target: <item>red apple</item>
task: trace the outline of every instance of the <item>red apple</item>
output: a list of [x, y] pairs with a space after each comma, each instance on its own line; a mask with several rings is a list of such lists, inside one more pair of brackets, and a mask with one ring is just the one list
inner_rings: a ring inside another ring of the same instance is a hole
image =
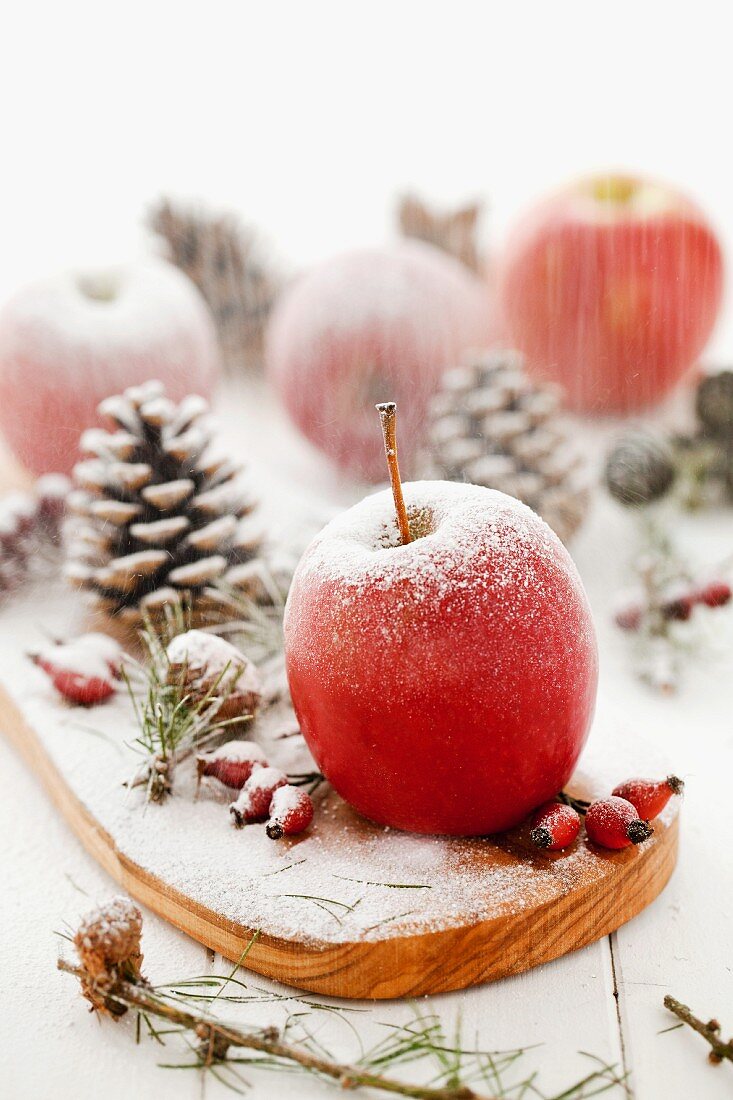
[[588, 732], [594, 706], [597, 680], [596, 640], [587, 599], [571, 557], [549, 527], [525, 505], [497, 491], [457, 482], [416, 482], [403, 486], [414, 541], [401, 545], [391, 492], [373, 494], [328, 524], [305, 552], [292, 583], [285, 618], [285, 647], [291, 694], [301, 729], [317, 763], [337, 791], [361, 813], [377, 823], [421, 833], [480, 835], [511, 828], [559, 791], [571, 775]]
[[[405, 467], [409, 472], [421, 441], [429, 398], [436, 392], [443, 370], [459, 362], [466, 350], [492, 343], [494, 318], [490, 295], [477, 277], [456, 259], [421, 241], [404, 241], [384, 249], [364, 249], [339, 255], [317, 266], [293, 285], [275, 309], [267, 334], [268, 371], [291, 417], [304, 434], [348, 473], [373, 481], [383, 478], [383, 456], [373, 422], [373, 403], [394, 396], [403, 406], [401, 442]], [[323, 431], [337, 422], [341, 432]]]
[[723, 264], [719, 243], [699, 210], [683, 196], [657, 183], [635, 178], [606, 176], [579, 181], [539, 206], [523, 219], [507, 247], [500, 270], [500, 300], [507, 336], [526, 355], [530, 371], [564, 384], [571, 408], [589, 412], [623, 412], [640, 408], [661, 398], [696, 360], [710, 336], [721, 301]]
[[191, 281], [175, 267], [160, 260], [145, 260], [105, 271], [64, 274], [26, 287], [15, 295], [0, 314], [0, 429], [19, 461], [35, 473], [71, 470], [78, 458], [77, 444], [83, 430], [99, 422], [97, 407], [102, 399], [153, 378], [160, 378], [173, 401], [193, 392], [209, 396], [219, 372], [218, 347], [213, 323], [205, 302]]

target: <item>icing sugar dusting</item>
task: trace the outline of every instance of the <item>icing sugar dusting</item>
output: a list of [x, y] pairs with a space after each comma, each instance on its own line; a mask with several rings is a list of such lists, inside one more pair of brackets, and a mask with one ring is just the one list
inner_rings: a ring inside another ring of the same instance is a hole
[[[263, 825], [231, 826], [227, 809], [232, 793], [215, 779], [204, 779], [197, 800], [195, 760], [179, 765], [172, 797], [161, 806], [146, 806], [139, 791], [124, 788], [136, 760], [127, 746], [137, 734], [130, 703], [123, 693], [90, 713], [59, 704], [44, 675], [22, 655], [38, 646], [40, 629], [69, 632], [69, 595], [48, 590], [35, 602], [20, 599], [6, 610], [6, 625], [18, 642], [8, 654], [1, 673], [3, 686], [22, 710], [61, 775], [125, 857], [196, 902], [249, 929], [259, 928], [271, 935], [317, 943], [372, 941], [449, 928], [518, 911], [570, 891], [577, 883], [603, 877], [605, 865], [581, 840], [565, 853], [528, 855], [522, 829], [490, 842], [411, 835], [384, 829], [361, 819], [324, 783], [315, 794], [315, 818], [308, 832], [286, 841], [270, 841]], [[605, 794], [630, 773], [666, 774], [669, 768], [634, 734], [599, 724], [571, 788], [581, 796]], [[281, 702], [253, 722], [252, 731], [271, 766], [293, 775], [314, 766], [301, 737], [278, 738], [277, 731], [293, 719], [290, 707]], [[679, 799], [672, 799], [660, 819], [669, 822], [678, 811]]]
[[204, 631], [193, 629], [175, 637], [167, 648], [167, 657], [172, 665], [185, 665], [191, 674], [195, 674], [201, 678], [218, 682], [223, 676], [226, 681], [226, 686], [241, 692], [251, 692], [259, 694], [262, 692], [262, 680], [254, 664], [230, 643], [218, 636]]
[[302, 577], [314, 573], [358, 591], [368, 587], [387, 588], [408, 582], [413, 597], [417, 599], [428, 589], [459, 587], [475, 583], [475, 560], [490, 555], [496, 566], [491, 575], [492, 584], [503, 583], [501, 567], [514, 574], [524, 548], [548, 559], [559, 560], [577, 576], [572, 560], [550, 528], [528, 506], [500, 492], [478, 486], [442, 481], [423, 481], [402, 485], [411, 525], [428, 531], [405, 546], [401, 546], [391, 490], [375, 493], [329, 523], [308, 548], [297, 573]]

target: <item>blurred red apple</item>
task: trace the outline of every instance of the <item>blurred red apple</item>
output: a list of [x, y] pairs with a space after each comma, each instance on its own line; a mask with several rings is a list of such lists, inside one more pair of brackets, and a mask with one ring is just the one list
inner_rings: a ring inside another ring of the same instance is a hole
[[267, 337], [268, 371], [290, 415], [302, 432], [348, 473], [374, 482], [385, 476], [382, 446], [374, 431], [374, 403], [389, 398], [402, 403], [401, 452], [404, 470], [409, 471], [422, 441], [428, 401], [436, 390], [443, 370], [459, 362], [467, 348], [484, 347], [493, 339], [493, 308], [485, 287], [464, 265], [431, 245], [416, 241], [404, 241], [387, 248], [352, 251], [327, 260], [298, 280], [282, 299], [271, 320]]
[[78, 458], [77, 444], [82, 431], [98, 422], [97, 407], [101, 399], [153, 378], [161, 379], [173, 401], [193, 391], [208, 397], [219, 374], [218, 345], [209, 309], [191, 281], [176, 268], [160, 260], [145, 260], [105, 271], [65, 274], [25, 287], [0, 312], [0, 429], [18, 460], [35, 474], [51, 471], [69, 472]]
[[460, 483], [420, 482], [403, 486], [413, 541], [400, 544], [391, 491], [374, 494], [329, 523], [306, 551], [295, 574], [285, 615], [285, 648], [290, 689], [300, 727], [319, 767], [342, 797], [374, 822], [416, 832], [476, 836], [513, 827], [562, 788], [572, 773], [586, 738], [594, 707], [597, 679], [596, 643], [589, 606], [577, 571], [563, 545], [544, 522], [520, 502], [493, 490]]
[[527, 356], [529, 370], [563, 384], [572, 409], [593, 412], [624, 412], [638, 409], [660, 399], [695, 361], [710, 337], [721, 299], [723, 267], [720, 245], [701, 213], [690, 201], [667, 187], [645, 180], [618, 175], [582, 180], [543, 203], [523, 219], [507, 247], [500, 270], [500, 300], [507, 337]]

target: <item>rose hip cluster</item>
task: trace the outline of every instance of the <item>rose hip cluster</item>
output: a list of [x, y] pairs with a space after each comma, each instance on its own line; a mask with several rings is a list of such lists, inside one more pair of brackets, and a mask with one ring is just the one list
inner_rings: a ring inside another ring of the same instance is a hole
[[267, 821], [266, 832], [271, 839], [279, 839], [284, 836], [294, 836], [306, 830], [312, 821], [314, 810], [312, 800], [308, 793], [288, 782], [287, 776], [277, 768], [270, 766], [261, 748], [249, 741], [231, 741], [210, 752], [197, 756], [198, 778], [214, 777], [227, 787], [241, 791], [229, 808], [235, 825], [241, 827], [247, 824]]
[[585, 817], [585, 826], [588, 839], [599, 846], [613, 850], [619, 850], [644, 841], [652, 835], [653, 830], [649, 822], [659, 815], [673, 795], [680, 795], [684, 788], [683, 780], [671, 775], [662, 780], [635, 778], [619, 784], [609, 797], [596, 800], [587, 805], [576, 801], [552, 800], [539, 807], [532, 817], [530, 839], [536, 847], [549, 851], [557, 851], [568, 847], [579, 835], [582, 812]]
[[654, 613], [661, 615], [662, 619], [671, 622], [677, 621], [684, 622], [688, 621], [696, 607], [719, 608], [729, 603], [733, 595], [731, 587], [726, 581], [714, 580], [703, 585], [681, 586], [670, 591], [667, 596], [658, 607], [654, 608], [640, 603], [632, 603], [618, 610], [615, 616], [615, 622], [622, 629], [629, 631], [639, 631], [646, 617]]

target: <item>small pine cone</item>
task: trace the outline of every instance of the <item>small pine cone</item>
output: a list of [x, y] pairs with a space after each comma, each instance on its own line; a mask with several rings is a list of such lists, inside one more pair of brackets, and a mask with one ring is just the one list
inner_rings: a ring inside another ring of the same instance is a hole
[[672, 451], [668, 444], [647, 432], [635, 431], [627, 434], [616, 443], [607, 458], [605, 468], [605, 481], [610, 494], [623, 505], [635, 507], [649, 504], [665, 495], [673, 484], [676, 474]]
[[723, 370], [718, 373], [709, 375], [702, 379], [698, 385], [695, 400], [696, 411], [703, 433], [719, 439], [731, 440], [733, 436], [733, 370]]
[[525, 373], [521, 356], [506, 349], [470, 359], [464, 366], [448, 371], [431, 405], [430, 452], [426, 474], [450, 480], [460, 480], [500, 490], [523, 501], [545, 519], [563, 541], [568, 541], [583, 521], [589, 504], [589, 490], [578, 454], [570, 447], [568, 435], [560, 423], [560, 392], [555, 386], [535, 384]]
[[201, 397], [188, 396], [177, 405], [166, 397], [161, 383], [149, 382], [101, 402], [99, 413], [113, 423], [114, 430], [92, 429], [82, 435], [81, 450], [92, 456], [74, 469], [75, 491], [70, 494], [67, 507], [76, 515], [68, 533], [66, 574], [73, 583], [89, 591], [101, 610], [135, 624], [146, 615], [156, 620], [174, 605], [186, 607], [195, 622], [213, 621], [231, 614], [229, 590], [235, 589], [255, 599], [267, 599], [260, 553], [264, 534], [252, 513], [256, 504], [237, 482], [238, 468], [229, 462], [208, 457], [211, 430], [206, 418], [208, 406]]
[[143, 957], [141, 952], [142, 914], [129, 898], [118, 896], [85, 916], [76, 931], [74, 942], [84, 974], [82, 981], [82, 992], [97, 1010], [119, 1016], [127, 1010], [119, 1003], [109, 1000], [107, 995], [113, 982], [118, 979], [134, 981], [140, 978]]

